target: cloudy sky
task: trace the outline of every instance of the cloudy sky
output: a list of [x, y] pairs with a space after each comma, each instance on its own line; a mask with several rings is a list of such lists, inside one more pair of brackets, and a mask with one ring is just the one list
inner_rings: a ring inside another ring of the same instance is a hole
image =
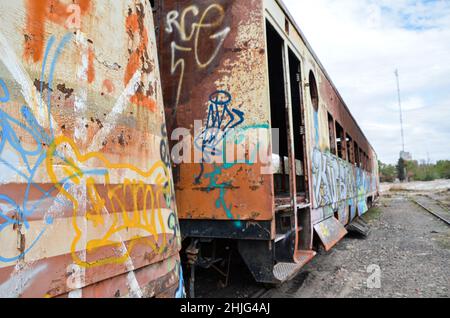
[[348, 105], [383, 162], [393, 163], [398, 160], [401, 144], [396, 82], [394, 70], [399, 69], [404, 112], [406, 143], [406, 150], [412, 152], [414, 159], [425, 160], [429, 157], [433, 161], [450, 158], [450, 0], [283, 0], [286, 4]]

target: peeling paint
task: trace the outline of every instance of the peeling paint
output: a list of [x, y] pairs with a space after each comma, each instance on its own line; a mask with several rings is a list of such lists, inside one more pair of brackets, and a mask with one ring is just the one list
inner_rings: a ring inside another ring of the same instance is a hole
[[[181, 244], [169, 157], [161, 148], [167, 144], [167, 134], [161, 130], [165, 123], [152, 13], [149, 2], [142, 0], [119, 0], [104, 6], [88, 0], [61, 1], [57, 0], [22, 0], [8, 4], [8, 9], [21, 14], [25, 19], [17, 19], [17, 15], [8, 15], [0, 22], [3, 26], [0, 35], [0, 126], [2, 134], [0, 145], [0, 246], [0, 296], [21, 297], [115, 297], [144, 297], [148, 288], [153, 290], [153, 296], [173, 297], [180, 283], [179, 270], [166, 265], [177, 263]], [[115, 34], [113, 38], [104, 34]]]
[[36, 277], [41, 273], [47, 269], [47, 265], [43, 264], [32, 269], [28, 269], [21, 271], [16, 272], [12, 274], [10, 278], [5, 282], [0, 285], [0, 298], [17, 298], [21, 296], [23, 292], [27, 289]]

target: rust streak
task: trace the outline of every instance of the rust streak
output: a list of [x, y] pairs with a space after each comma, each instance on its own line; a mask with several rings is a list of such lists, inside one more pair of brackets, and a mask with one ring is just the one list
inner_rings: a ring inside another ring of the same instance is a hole
[[88, 66], [87, 75], [88, 83], [91, 84], [95, 79], [95, 73], [94, 62], [95, 56], [94, 51], [90, 48], [89, 47], [88, 54]]

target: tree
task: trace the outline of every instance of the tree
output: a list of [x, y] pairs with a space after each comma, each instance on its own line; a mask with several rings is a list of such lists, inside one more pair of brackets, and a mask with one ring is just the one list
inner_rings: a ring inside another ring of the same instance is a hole
[[450, 161], [446, 160], [444, 161], [438, 161], [435, 168], [436, 172], [439, 176], [439, 178], [448, 179], [450, 179]]
[[406, 173], [406, 163], [404, 159], [402, 158], [400, 158], [397, 165], [397, 173], [398, 179], [402, 182], [404, 182], [405, 181], [407, 176]]
[[385, 164], [380, 161], [379, 162], [379, 167], [380, 181], [383, 182], [394, 182], [397, 177], [396, 167], [393, 165], [391, 165]]

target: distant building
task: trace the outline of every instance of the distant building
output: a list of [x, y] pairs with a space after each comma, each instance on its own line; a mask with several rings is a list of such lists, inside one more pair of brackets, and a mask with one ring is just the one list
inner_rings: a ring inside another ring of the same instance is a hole
[[402, 151], [401, 153], [400, 151], [400, 158], [406, 161], [412, 161], [413, 159], [412, 155], [411, 153]]

